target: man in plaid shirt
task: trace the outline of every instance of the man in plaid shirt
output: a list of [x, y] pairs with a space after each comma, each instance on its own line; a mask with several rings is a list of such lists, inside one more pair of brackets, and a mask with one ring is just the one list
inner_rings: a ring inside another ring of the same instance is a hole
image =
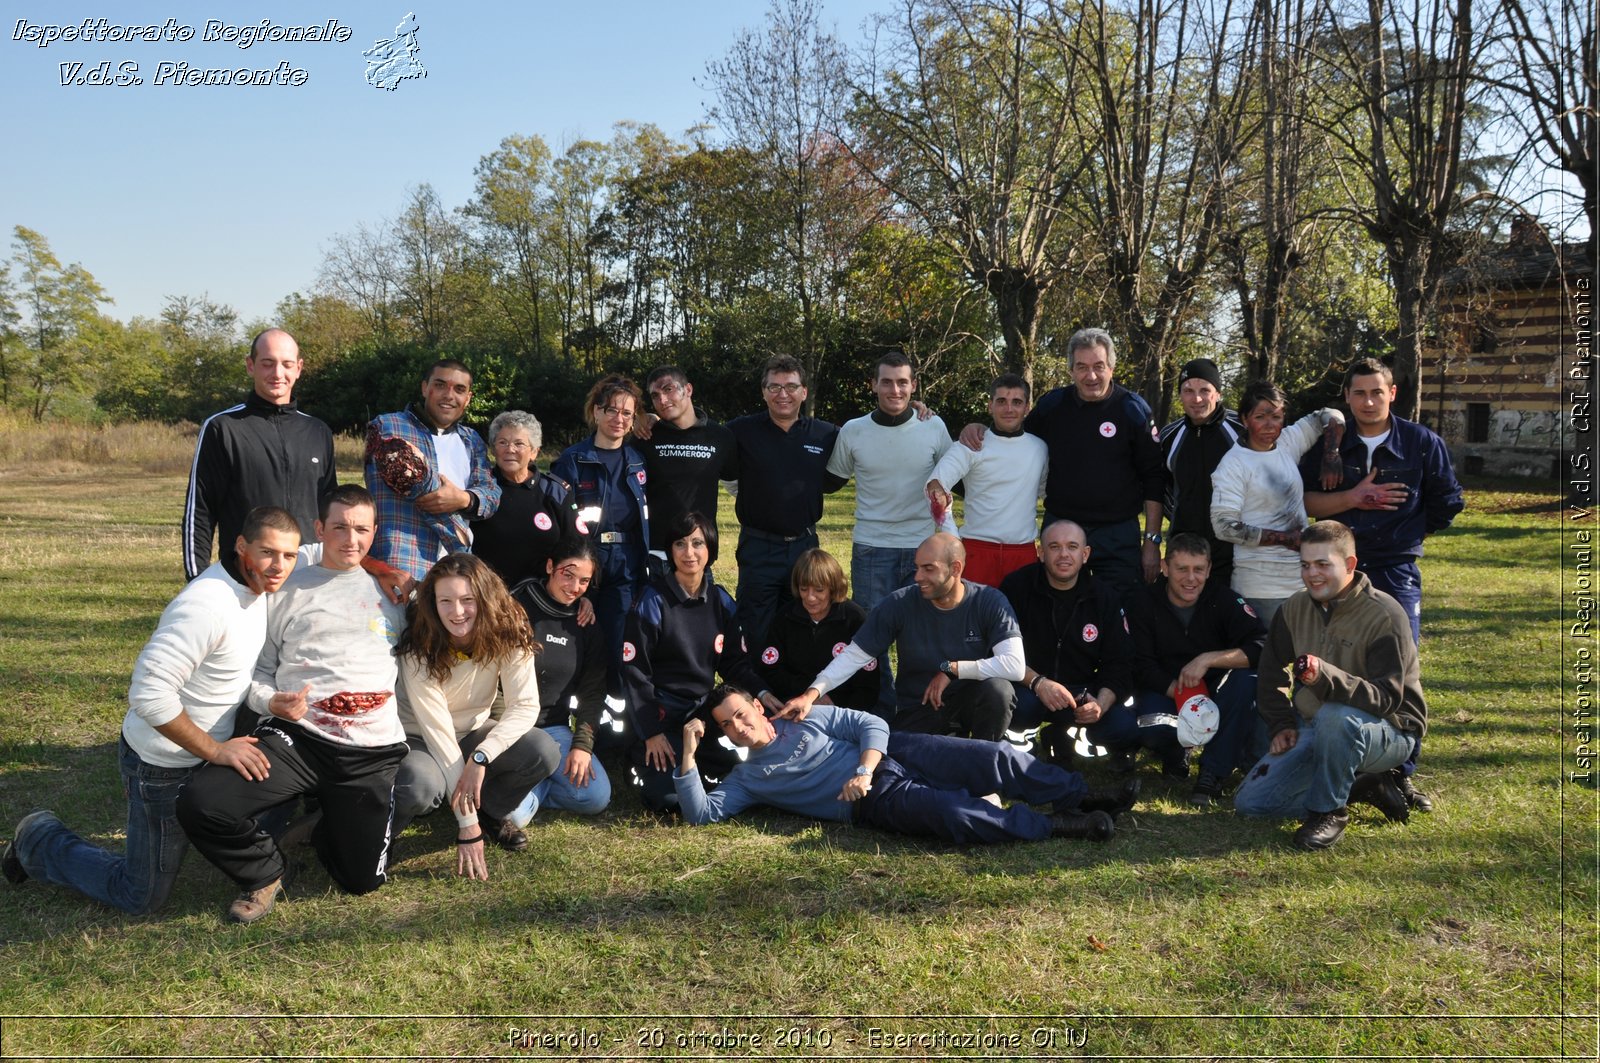
[[471, 400], [472, 374], [462, 362], [447, 358], [430, 365], [422, 377], [422, 406], [376, 417], [368, 426], [364, 479], [377, 504], [377, 535], [370, 554], [421, 581], [435, 560], [447, 553], [471, 549], [470, 521], [492, 516], [499, 506], [502, 491], [492, 476], [486, 446], [478, 433], [459, 423]]

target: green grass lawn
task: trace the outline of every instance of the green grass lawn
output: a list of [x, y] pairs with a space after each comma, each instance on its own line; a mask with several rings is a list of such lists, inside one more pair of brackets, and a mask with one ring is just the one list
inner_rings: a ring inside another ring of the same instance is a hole
[[[489, 853], [489, 884], [456, 878], [451, 825], [436, 815], [400, 838], [389, 885], [365, 898], [338, 895], [318, 866], [303, 867], [287, 905], [249, 929], [221, 922], [232, 885], [193, 852], [166, 911], [130, 920], [65, 891], [32, 883], [0, 893], [0, 1056], [167, 1055], [647, 1057], [1074, 1058], [1083, 1056], [1595, 1058], [1596, 959], [1595, 790], [1561, 785], [1560, 527], [1553, 496], [1477, 490], [1454, 530], [1429, 545], [1423, 667], [1432, 723], [1419, 782], [1439, 808], [1401, 828], [1362, 808], [1335, 850], [1305, 855], [1287, 847], [1291, 826], [1187, 807], [1187, 787], [1146, 774], [1146, 801], [1107, 845], [1060, 842], [966, 850], [772, 814], [699, 830], [661, 824], [643, 813], [628, 786], [599, 820], [542, 814], [524, 854]], [[80, 468], [71, 476], [10, 471], [0, 478], [0, 837], [31, 807], [51, 807], [92, 839], [117, 847], [125, 811], [113, 754], [131, 663], [181, 579], [177, 530], [182, 477]], [[850, 498], [831, 499], [824, 542], [847, 559]], [[731, 537], [718, 573], [732, 583]]]

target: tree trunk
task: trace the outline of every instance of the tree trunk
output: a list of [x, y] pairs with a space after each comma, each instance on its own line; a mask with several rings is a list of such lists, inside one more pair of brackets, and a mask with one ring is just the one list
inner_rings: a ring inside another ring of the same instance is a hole
[[1044, 290], [1037, 280], [1018, 267], [992, 267], [979, 279], [993, 298], [1005, 345], [1005, 370], [1023, 375], [1031, 383], [1036, 350], [1039, 302]]

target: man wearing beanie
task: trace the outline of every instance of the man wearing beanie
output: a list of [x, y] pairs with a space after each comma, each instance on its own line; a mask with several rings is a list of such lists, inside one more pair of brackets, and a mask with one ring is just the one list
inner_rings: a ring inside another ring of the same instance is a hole
[[1204, 537], [1211, 546], [1211, 584], [1226, 587], [1230, 584], [1233, 562], [1233, 545], [1217, 538], [1209, 518], [1212, 494], [1211, 476], [1224, 455], [1244, 434], [1237, 414], [1221, 402], [1221, 375], [1214, 361], [1199, 357], [1186, 363], [1181, 370], [1179, 396], [1185, 415], [1161, 429], [1160, 443], [1166, 470], [1165, 512], [1169, 523], [1168, 536], [1186, 532]]

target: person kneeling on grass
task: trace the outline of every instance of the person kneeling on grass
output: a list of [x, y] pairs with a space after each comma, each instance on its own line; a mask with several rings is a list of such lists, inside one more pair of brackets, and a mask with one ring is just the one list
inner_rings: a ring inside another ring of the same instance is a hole
[[[320, 563], [296, 569], [273, 600], [247, 703], [263, 720], [250, 735], [268, 763], [251, 778], [216, 762], [203, 766], [177, 797], [176, 816], [195, 848], [239, 885], [241, 892], [228, 909], [229, 920], [250, 924], [269, 913], [283, 893], [284, 855], [307, 826], [321, 862], [341, 888], [354, 895], [372, 892], [385, 882], [395, 773], [408, 751], [393, 696], [398, 671], [393, 653], [405, 615], [361, 565], [376, 532], [376, 507], [369, 492], [347, 483], [324, 497], [316, 529], [324, 547]], [[318, 796], [321, 811], [292, 825], [276, 840], [263, 826], [263, 814], [307, 793]]]
[[[1019, 751], [1007, 743], [905, 732], [891, 733], [881, 717], [854, 710], [817, 704], [796, 720], [768, 720], [751, 696], [736, 687], [721, 685], [712, 690], [703, 712], [690, 718], [683, 726], [683, 753], [674, 779], [683, 821], [697, 825], [720, 821], [760, 803], [801, 816], [859, 824], [911, 835], [929, 836], [960, 844], [985, 844], [1062, 837], [1104, 841], [1113, 837], [1115, 817], [1133, 807], [1138, 788], [1136, 780], [1109, 794], [1089, 794], [1081, 776]], [[702, 716], [708, 716], [733, 744], [750, 752], [708, 795], [695, 766], [695, 754], [707, 730]], [[1054, 813], [1044, 815], [1027, 805], [1053, 803]], [[1001, 798], [1012, 798], [1019, 803], [1002, 807]]]
[[1426, 712], [1416, 650], [1405, 609], [1358, 571], [1354, 537], [1344, 524], [1326, 519], [1311, 526], [1300, 539], [1301, 576], [1305, 590], [1289, 598], [1274, 618], [1260, 659], [1258, 706], [1271, 734], [1269, 753], [1253, 768], [1235, 795], [1235, 807], [1240, 814], [1304, 818], [1292, 842], [1300, 849], [1324, 849], [1336, 844], [1349, 822], [1348, 803], [1374, 804], [1389, 820], [1406, 822], [1410, 809], [1394, 775], [1426, 731]]
[[[458, 825], [458, 875], [488, 880], [483, 838], [490, 832], [501, 847], [514, 852], [527, 848], [527, 836], [511, 815], [524, 795], [558, 768], [561, 754], [554, 739], [535, 726], [541, 708], [534, 659], [538, 649], [523, 611], [486, 563], [471, 554], [455, 553], [436, 561], [418, 590], [397, 649], [400, 676], [399, 709], [409, 748], [396, 779], [393, 833], [398, 835], [414, 817], [429, 815], [448, 797]], [[504, 709], [497, 719], [490, 717], [498, 691], [504, 690]]]
[[269, 763], [253, 737], [232, 738], [237, 707], [244, 698], [266, 634], [268, 596], [280, 589], [295, 567], [301, 531], [295, 517], [280, 507], [257, 507], [245, 515], [241, 532], [224, 558], [205, 569], [163, 610], [158, 626], [135, 662], [128, 696], [129, 704], [118, 746], [127, 804], [126, 853], [118, 855], [87, 843], [49, 811], [32, 812], [19, 823], [0, 864], [6, 879], [18, 885], [30, 878], [66, 886], [132, 915], [157, 911], [168, 898], [189, 843], [174, 811], [178, 794], [206, 762], [248, 780], [265, 777]]

